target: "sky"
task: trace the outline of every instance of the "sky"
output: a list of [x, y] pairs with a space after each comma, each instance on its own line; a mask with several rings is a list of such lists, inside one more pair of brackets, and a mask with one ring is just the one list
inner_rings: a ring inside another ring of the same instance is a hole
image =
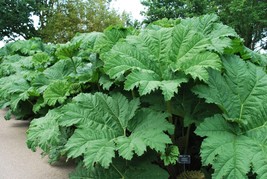
[[[120, 13], [122, 13], [124, 11], [129, 13], [133, 19], [136, 19], [140, 21], [144, 19], [144, 17], [140, 15], [140, 12], [144, 10], [144, 6], [140, 3], [140, 0], [113, 0], [111, 3], [111, 8], [113, 8], [119, 12]], [[1, 41], [0, 41], [0, 49], [5, 43]]]
[[144, 6], [141, 4], [140, 0], [113, 0], [111, 4], [111, 7], [119, 11], [117, 12], [123, 13], [121, 12], [125, 11], [131, 14], [134, 20], [135, 19], [136, 19], [140, 21], [144, 19], [144, 18], [141, 14], [140, 16], [140, 12], [144, 10]]

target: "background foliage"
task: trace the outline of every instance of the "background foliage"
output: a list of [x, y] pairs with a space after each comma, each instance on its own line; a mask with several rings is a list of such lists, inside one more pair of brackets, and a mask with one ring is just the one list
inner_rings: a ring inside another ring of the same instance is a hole
[[113, 10], [109, 8], [109, 1], [105, 0], [87, 1], [79, 0], [77, 1], [69, 1], [56, 7], [47, 17], [44, 25], [38, 30], [40, 35], [45, 42], [54, 42], [61, 43], [66, 42], [73, 38], [78, 31], [80, 33], [97, 31], [101, 32], [110, 25], [115, 24], [120, 25], [118, 26], [123, 26], [127, 20], [127, 15], [125, 14], [121, 16], [119, 15]]
[[[20, 0], [16, 1], [10, 0], [2, 0], [0, 6], [2, 17], [0, 21], [0, 38], [6, 37], [6, 39], [11, 40], [17, 37], [21, 37], [25, 39], [29, 39], [33, 37], [41, 37], [46, 42], [55, 42], [60, 43], [69, 41], [77, 32], [83, 32], [102, 31], [110, 25], [114, 24], [123, 25], [128, 21], [128, 14], [119, 15], [114, 10], [109, 7], [110, 0], [100, 0], [94, 1], [90, 0], [86, 1], [80, 0], [76, 1], [70, 0]], [[34, 27], [34, 23], [32, 17], [34, 15], [39, 18], [38, 27]]]
[[[1, 13], [3, 17], [0, 21], [0, 38], [7, 38], [11, 40], [19, 36], [28, 39], [36, 36], [40, 37], [46, 42], [56, 42], [60, 43], [69, 41], [78, 32], [84, 32], [101, 31], [112, 24], [128, 25], [130, 24], [140, 28], [140, 24], [131, 22], [127, 14], [119, 15], [109, 7], [110, 0], [100, 0], [94, 1], [90, 0], [84, 1], [80, 0], [76, 1], [70, 0], [21, 0], [17, 1], [5, 0], [0, 3]], [[267, 27], [267, 2], [264, 0], [227, 0], [225, 1], [219, 0], [141, 0], [142, 4], [148, 8], [143, 14], [146, 18], [143, 23], [147, 24], [163, 18], [184, 18], [202, 15], [208, 13], [216, 13], [220, 18], [222, 22], [234, 28], [237, 33], [244, 39], [244, 45], [253, 50], [267, 49], [266, 31]], [[36, 30], [33, 25], [32, 15], [39, 17], [39, 26]]]
[[16, 38], [17, 37], [21, 36], [26, 39], [28, 39], [37, 35], [36, 31], [34, 27], [33, 22], [31, 18], [31, 13], [35, 11], [36, 9], [35, 5], [33, 0], [23, 0], [19, 1], [9, 0], [4, 0], [0, 1], [0, 12], [1, 16], [0, 23], [0, 40], [3, 40], [4, 36], [11, 40]]
[[[220, 18], [222, 22], [234, 28], [239, 35], [244, 39], [244, 44], [252, 50], [267, 49], [267, 23], [266, 19], [267, 15], [267, 2], [264, 0], [195, 0], [191, 1], [185, 0], [141, 0], [142, 4], [148, 8], [143, 14], [144, 14], [146, 18], [144, 22], [148, 23], [164, 18], [183, 18], [196, 16], [201, 15], [208, 13], [216, 13]], [[257, 42], [260, 45], [256, 45]]]

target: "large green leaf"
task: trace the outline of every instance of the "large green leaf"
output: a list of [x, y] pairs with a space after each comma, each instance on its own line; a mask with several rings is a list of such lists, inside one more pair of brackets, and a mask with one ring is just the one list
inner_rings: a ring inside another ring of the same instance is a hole
[[171, 58], [174, 63], [174, 67], [171, 67], [176, 71], [180, 70], [183, 71], [187, 74], [189, 74], [194, 78], [198, 78], [202, 80], [208, 80], [208, 74], [206, 70], [207, 68], [220, 69], [221, 65], [220, 66], [221, 61], [218, 55], [214, 53], [206, 51], [206, 48], [210, 46], [210, 42], [208, 38], [192, 29], [191, 28], [179, 25], [175, 27], [174, 26], [172, 40], [171, 42], [172, 48]]
[[[34, 106], [34, 113], [38, 112], [41, 108], [45, 106], [46, 104], [50, 106], [54, 106], [57, 104], [63, 104], [68, 98], [70, 96], [81, 92], [82, 88], [80, 87], [84, 84], [88, 82], [95, 82], [98, 77], [96, 72], [93, 68], [91, 63], [84, 62], [80, 59], [68, 59], [64, 60], [60, 60], [52, 66], [48, 68], [46, 68], [43, 72], [39, 72], [35, 74], [31, 82], [32, 86], [34, 86], [35, 90], [44, 98], [42, 99], [38, 99], [36, 104]], [[72, 69], [73, 61], [76, 65], [76, 72]]]
[[70, 41], [75, 44], [76, 43], [80, 43], [80, 48], [82, 48], [84, 50], [88, 49], [92, 50], [94, 47], [94, 45], [98, 38], [102, 36], [103, 33], [99, 32], [93, 32], [89, 33], [79, 33]]
[[[125, 130], [128, 125], [128, 121], [133, 117], [139, 105], [139, 100], [132, 100], [130, 103], [123, 95], [115, 95], [115, 99], [101, 93], [97, 93], [94, 95], [82, 93], [73, 98], [73, 102], [68, 104], [61, 109], [64, 111], [64, 117], [60, 119], [60, 124], [64, 126], [79, 125], [84, 125], [82, 124], [91, 125], [95, 125], [96, 128], [107, 128], [111, 130], [122, 132]], [[118, 127], [112, 126], [114, 127], [110, 127], [106, 126], [113, 120], [116, 122]], [[102, 122], [106, 120], [102, 118], [109, 116], [113, 117], [104, 123]], [[93, 120], [100, 120], [98, 122]], [[96, 106], [98, 110], [95, 109]]]
[[[208, 80], [208, 74], [207, 69], [212, 68], [217, 70], [221, 68], [221, 60], [217, 54], [208, 50], [212, 47], [211, 39], [213, 35], [210, 33], [215, 33], [211, 27], [217, 23], [213, 22], [214, 20], [211, 23], [208, 15], [207, 18], [201, 19], [195, 19], [198, 23], [202, 25], [202, 31], [198, 32], [191, 22], [187, 21], [170, 28], [152, 28], [143, 30], [138, 36], [128, 36], [124, 42], [119, 42], [107, 53], [103, 56], [104, 60], [104, 68], [107, 74], [112, 78], [119, 78], [123, 75], [126, 75], [125, 88], [127, 90], [131, 90], [138, 86], [140, 95], [145, 95], [150, 93], [155, 90], [160, 89], [164, 96], [165, 100], [169, 100], [178, 92], [178, 88], [182, 83], [187, 82], [189, 78], [184, 75], [190, 75], [193, 79]], [[206, 28], [211, 30], [204, 30]]]
[[212, 164], [213, 169], [215, 170], [213, 176], [215, 178], [247, 178], [247, 174], [251, 170], [257, 174], [257, 178], [262, 179], [266, 178], [267, 164], [267, 144], [266, 139], [267, 127], [265, 122], [262, 126], [245, 131], [241, 131], [238, 126], [238, 125], [227, 122], [221, 115], [218, 115], [207, 119], [197, 128], [196, 133], [203, 137], [207, 137], [202, 144], [201, 149], [201, 156], [203, 165], [207, 165]]
[[67, 126], [75, 125], [77, 128], [74, 133], [66, 144], [66, 149], [68, 157], [75, 158], [79, 156], [84, 156], [84, 165], [90, 168], [93, 167], [95, 163], [99, 163], [103, 167], [108, 168], [115, 156], [117, 150], [120, 156], [128, 160], [133, 158], [134, 153], [140, 156], [144, 154], [148, 147], [160, 152], [165, 152], [166, 144], [172, 143], [170, 139], [163, 131], [173, 131], [173, 126], [166, 121], [166, 114], [146, 109], [142, 110], [138, 110], [139, 106], [139, 100], [128, 101], [125, 97], [119, 94], [113, 95], [112, 97], [99, 93], [93, 95], [89, 94], [81, 94], [74, 98], [72, 103], [70, 103], [64, 106], [61, 111], [63, 114], [59, 121], [60, 125]]
[[191, 89], [192, 87], [188, 85], [186, 85], [181, 88], [181, 92], [177, 95], [176, 95], [171, 104], [172, 108], [172, 112], [176, 115], [182, 117], [184, 121], [183, 122], [184, 127], [187, 127], [192, 124], [199, 125], [204, 119], [213, 115], [219, 112], [218, 108], [212, 104], [205, 103], [205, 101], [204, 100], [199, 98], [190, 91], [187, 89]]
[[48, 68], [43, 72], [46, 77], [52, 80], [58, 80], [63, 79], [68, 76], [72, 73], [74, 72], [72, 66], [72, 61], [69, 59], [65, 60], [61, 60], [59, 61], [49, 68]]
[[32, 60], [32, 62], [36, 70], [41, 71], [43, 71], [54, 62], [54, 58], [50, 56], [48, 55], [50, 54], [43, 52], [39, 52], [41, 53], [35, 53], [37, 54], [33, 55]]
[[206, 15], [198, 17], [184, 19], [180, 22], [185, 26], [189, 26], [192, 29], [203, 34], [210, 39], [212, 45], [208, 47], [209, 49], [214, 50], [222, 54], [224, 53], [224, 49], [230, 46], [232, 41], [230, 38], [234, 37], [239, 38], [237, 34], [234, 29], [219, 22], [219, 18], [216, 14], [212, 14], [210, 15]]
[[45, 117], [37, 118], [39, 119], [34, 119], [31, 123], [29, 128], [27, 132], [27, 145], [31, 150], [36, 151], [36, 147], [39, 147], [44, 151], [48, 153], [52, 146], [57, 146], [60, 142], [60, 131], [59, 126], [57, 121], [61, 114], [56, 111], [50, 110]]
[[[72, 74], [74, 72], [72, 67], [72, 63], [70, 59], [66, 59], [68, 60], [61, 60], [56, 63], [52, 66], [48, 68], [47, 68], [42, 72], [36, 73], [31, 82], [32, 86], [36, 88], [39, 93], [43, 93], [47, 88], [50, 84], [53, 84], [53, 82], [63, 80], [63, 81], [68, 79]], [[61, 90], [60, 87], [56, 90]]]
[[57, 102], [61, 104], [64, 103], [64, 102], [71, 93], [71, 84], [69, 82], [65, 81], [61, 80], [63, 81], [56, 81], [49, 85], [46, 90], [45, 90], [43, 94], [44, 102], [48, 104], [50, 106], [54, 106]]
[[1, 61], [0, 72], [1, 77], [8, 76], [12, 74], [16, 73], [16, 72], [21, 70], [21, 66], [23, 62], [24, 57], [17, 55], [7, 55], [6, 57], [5, 55]]
[[105, 29], [104, 33], [103, 33], [97, 37], [94, 46], [94, 51], [100, 54], [102, 54], [110, 50], [114, 44], [120, 40], [120, 39], [124, 38], [128, 35], [131, 34], [131, 29], [127, 29], [122, 27], [110, 27], [106, 29]]
[[43, 49], [44, 44], [42, 43], [40, 38], [33, 38], [29, 40], [19, 40], [14, 42], [10, 44], [9, 45], [9, 53], [11, 54], [15, 53], [20, 54], [27, 56], [28, 55], [32, 55], [38, 52], [41, 52]]
[[210, 78], [208, 82], [208, 86], [204, 85], [198, 86], [193, 91], [200, 96], [199, 97], [205, 98], [208, 103], [213, 103], [217, 104], [224, 113], [224, 115], [227, 120], [236, 122], [247, 125], [241, 125], [245, 128], [252, 128], [261, 125], [265, 122], [265, 118], [259, 118], [258, 115], [259, 111], [264, 111], [264, 106], [263, 104], [267, 99], [266, 87], [267, 83], [267, 76], [263, 69], [252, 64], [242, 61], [239, 57], [235, 56], [226, 56], [223, 63], [225, 68], [225, 73], [223, 76], [218, 72], [214, 71], [210, 71]]
[[135, 87], [139, 87], [140, 95], [144, 95], [149, 93], [159, 88], [163, 91], [166, 100], [169, 100], [178, 90], [180, 84], [187, 81], [187, 78], [182, 74], [172, 74], [170, 67], [167, 66], [169, 49], [170, 42], [169, 41], [171, 34], [171, 29], [162, 29], [160, 32], [156, 31], [148, 30], [143, 33], [143, 36], [131, 36], [127, 38], [127, 42], [123, 43], [117, 43], [105, 57], [104, 61], [105, 63], [105, 69], [111, 78], [118, 78], [129, 70], [133, 70], [127, 78], [126, 76], [125, 89], [131, 90]]
[[[1, 62], [0, 68], [0, 72], [2, 77], [0, 80], [0, 98], [3, 105], [2, 107], [9, 107], [10, 109], [9, 114], [14, 114], [17, 119], [26, 117], [30, 117], [26, 115], [33, 113], [31, 111], [34, 99], [33, 98], [40, 95], [35, 91], [35, 89], [31, 87], [30, 81], [36, 73], [33, 64], [33, 60], [32, 56], [21, 56], [21, 53], [16, 52], [19, 54], [4, 56]], [[11, 51], [10, 54], [14, 54]], [[26, 53], [23, 55], [27, 55]], [[24, 42], [27, 43], [29, 42]]]
[[207, 119], [199, 126], [195, 132], [199, 135], [205, 138], [201, 148], [202, 163], [205, 165], [211, 164], [214, 169], [213, 178], [246, 178], [246, 176], [251, 170], [257, 174], [257, 178], [266, 178], [267, 164], [267, 144], [266, 140], [267, 124], [267, 106], [265, 103], [267, 99], [267, 76], [263, 69], [252, 64], [244, 61], [235, 56], [225, 56], [223, 63], [225, 70], [224, 74], [214, 71], [210, 71], [210, 78], [207, 85], [197, 86], [193, 91], [201, 97], [205, 98], [207, 102], [217, 104], [223, 113]]
[[191, 28], [204, 34], [209, 34], [213, 29], [214, 24], [218, 21], [218, 16], [214, 14], [209, 14], [211, 15], [206, 15], [198, 17], [188, 18], [181, 20], [181, 24], [185, 26], [189, 26]]
[[17, 110], [19, 102], [29, 99], [30, 93], [29, 95], [30, 87], [30, 86], [28, 82], [23, 78], [22, 74], [17, 73], [0, 79], [0, 93], [1, 99], [5, 101], [9, 101], [10, 106], [13, 111]]
[[41, 73], [36, 73], [34, 78], [32, 79], [31, 84], [40, 94], [44, 92], [50, 83], [51, 83], [55, 80], [57, 79], [49, 79], [45, 74]]
[[69, 43], [71, 42], [64, 44], [60, 45], [57, 49], [55, 55], [56, 53], [56, 56], [60, 59], [70, 59], [77, 55], [79, 52], [79, 50], [81, 42], [79, 41], [75, 43]]
[[49, 159], [49, 162], [52, 163], [59, 160], [62, 155], [64, 155], [63, 150], [66, 143], [69, 137], [73, 132], [73, 131], [74, 130], [59, 126], [58, 121], [59, 118], [62, 114], [57, 110], [59, 109], [53, 109], [48, 112], [44, 117], [37, 118], [31, 121], [31, 123], [28, 130], [27, 131], [27, 145], [32, 151], [36, 151], [36, 148], [39, 147], [43, 150], [42, 155], [48, 155]]
[[[130, 160], [133, 156], [134, 152], [139, 156], [143, 155], [146, 150], [146, 145], [153, 149], [159, 152], [165, 152], [165, 143], [171, 143], [170, 138], [162, 133], [164, 130], [168, 130], [172, 131], [172, 126], [164, 120], [167, 116], [166, 114], [146, 109], [147, 110], [142, 110], [137, 112], [133, 119], [132, 118], [131, 123], [128, 127], [128, 130], [132, 131], [131, 135], [127, 136], [126, 135], [118, 137], [116, 142], [118, 147], [119, 155], [126, 159]], [[156, 121], [152, 122], [154, 118]]]
[[74, 172], [70, 174], [70, 178], [73, 179], [89, 178], [94, 179], [115, 179], [119, 178], [130, 179], [148, 179], [153, 178], [160, 179], [164, 179], [168, 178], [168, 173], [157, 165], [152, 164], [153, 160], [153, 158], [145, 156], [143, 157], [135, 157], [133, 160], [129, 161], [122, 160], [121, 158], [116, 159], [112, 165], [109, 169], [105, 169], [98, 165], [97, 164], [95, 168], [91, 169], [84, 168], [81, 163]]
[[129, 75], [128, 75], [127, 79], [125, 82], [125, 89], [128, 90], [133, 90], [134, 88], [139, 86], [138, 90], [140, 95], [146, 95], [159, 88], [161, 89], [164, 96], [166, 100], [172, 99], [171, 98], [175, 95], [173, 94], [178, 92], [178, 87], [179, 87], [181, 83], [185, 82], [188, 80], [182, 75], [181, 74], [179, 79], [179, 75], [177, 75], [177, 79], [169, 80], [161, 80], [161, 77], [154, 73], [149, 71], [142, 71], [140, 74], [140, 71], [134, 71]]
[[17, 55], [10, 55], [3, 57], [2, 61], [1, 62], [0, 70], [1, 76], [8, 76], [12, 74], [18, 73], [22, 74], [26, 74], [33, 71], [30, 70], [34, 70], [33, 67], [32, 62], [32, 58], [31, 56], [27, 57], [22, 56], [15, 54]]

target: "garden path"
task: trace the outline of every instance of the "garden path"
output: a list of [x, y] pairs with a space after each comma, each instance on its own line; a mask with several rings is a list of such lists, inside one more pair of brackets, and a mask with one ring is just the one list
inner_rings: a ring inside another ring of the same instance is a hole
[[0, 179], [67, 179], [69, 174], [74, 168], [73, 164], [68, 164], [64, 162], [60, 162], [52, 166], [47, 163], [47, 158], [41, 158], [40, 151], [34, 152], [27, 148], [26, 143], [26, 131], [29, 125], [29, 121], [19, 121], [12, 119], [10, 121], [6, 121], [4, 118], [5, 111], [0, 110]]

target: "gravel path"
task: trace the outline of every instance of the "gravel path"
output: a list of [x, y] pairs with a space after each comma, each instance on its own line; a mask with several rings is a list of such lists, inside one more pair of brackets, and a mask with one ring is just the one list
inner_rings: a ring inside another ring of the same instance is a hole
[[28, 121], [18, 121], [14, 120], [6, 121], [3, 117], [5, 112], [1, 110], [0, 113], [0, 179], [68, 179], [68, 175], [74, 168], [73, 164], [59, 163], [52, 166], [47, 163], [47, 159], [40, 156], [41, 151], [33, 152], [27, 148], [26, 143], [26, 130], [28, 129], [29, 123]]

